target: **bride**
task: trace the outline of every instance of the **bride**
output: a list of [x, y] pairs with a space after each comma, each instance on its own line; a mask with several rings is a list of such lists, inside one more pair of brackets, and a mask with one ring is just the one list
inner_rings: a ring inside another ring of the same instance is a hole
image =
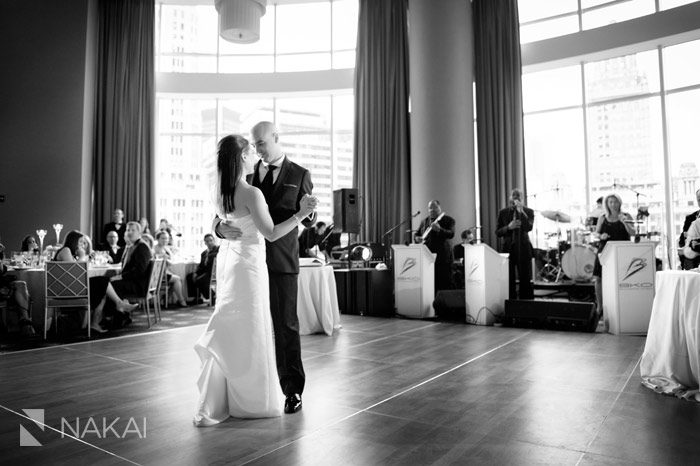
[[237, 240], [222, 240], [217, 257], [216, 275], [217, 283], [216, 308], [204, 333], [194, 347], [201, 361], [201, 370], [197, 383], [200, 393], [193, 422], [197, 426], [209, 426], [221, 422], [230, 416], [241, 418], [276, 417], [284, 412], [277, 371], [269, 298], [265, 243], [264, 239], [275, 241], [293, 230], [300, 221], [315, 210], [317, 199], [311, 196], [302, 197], [299, 211], [291, 218], [277, 225], [273, 224], [262, 191], [246, 183], [246, 175], [253, 172], [257, 154], [247, 140], [238, 135], [229, 135], [219, 141], [217, 167], [217, 207], [219, 218], [243, 231]]

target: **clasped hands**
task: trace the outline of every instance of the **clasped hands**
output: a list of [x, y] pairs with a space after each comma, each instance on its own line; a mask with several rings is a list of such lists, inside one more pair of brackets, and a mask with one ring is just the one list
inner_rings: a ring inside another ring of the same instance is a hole
[[[309, 194], [305, 194], [300, 201], [300, 208], [296, 215], [301, 219], [305, 218], [314, 213], [318, 205], [318, 198]], [[228, 240], [238, 240], [242, 235], [242, 230], [235, 226], [228, 224], [227, 220], [222, 220], [216, 228], [216, 231], [224, 238]]]

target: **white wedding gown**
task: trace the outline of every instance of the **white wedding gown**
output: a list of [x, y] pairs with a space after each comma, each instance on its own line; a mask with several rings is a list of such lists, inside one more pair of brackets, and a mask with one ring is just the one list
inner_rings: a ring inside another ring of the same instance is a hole
[[216, 308], [204, 333], [195, 345], [195, 350], [201, 359], [201, 372], [197, 382], [200, 393], [194, 418], [195, 426], [215, 425], [231, 416], [238, 418], [257, 418], [280, 416], [283, 409], [281, 392], [276, 365], [274, 342], [269, 300], [269, 289], [265, 242], [263, 237], [254, 225], [251, 215], [239, 218], [229, 215], [225, 217], [244, 232], [242, 237], [234, 241], [222, 240], [216, 261]]

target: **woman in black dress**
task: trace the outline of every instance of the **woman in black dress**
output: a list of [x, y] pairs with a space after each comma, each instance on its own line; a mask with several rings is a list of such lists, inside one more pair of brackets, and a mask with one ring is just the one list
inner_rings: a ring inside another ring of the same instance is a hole
[[602, 300], [602, 286], [601, 282], [602, 270], [599, 257], [608, 241], [629, 241], [634, 232], [634, 222], [632, 217], [628, 214], [621, 211], [622, 201], [620, 197], [616, 194], [611, 194], [605, 197], [604, 204], [605, 214], [600, 216], [596, 225], [596, 231], [600, 238], [599, 245], [593, 272], [598, 314], [602, 315], [603, 311]]

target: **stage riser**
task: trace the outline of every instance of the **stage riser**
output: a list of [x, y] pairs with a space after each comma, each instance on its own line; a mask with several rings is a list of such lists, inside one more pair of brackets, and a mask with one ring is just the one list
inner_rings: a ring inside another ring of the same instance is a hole
[[536, 327], [593, 332], [597, 326], [596, 304], [588, 302], [573, 302], [542, 300], [506, 300], [504, 324], [521, 327]]

